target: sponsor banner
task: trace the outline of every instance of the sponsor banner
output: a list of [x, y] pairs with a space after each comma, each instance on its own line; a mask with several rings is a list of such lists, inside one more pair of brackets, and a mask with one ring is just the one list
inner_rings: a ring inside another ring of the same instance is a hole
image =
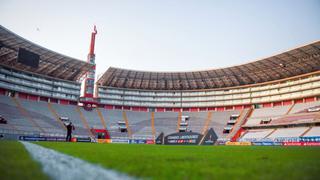
[[76, 142], [91, 142], [91, 138], [87, 137], [89, 138], [76, 138]]
[[225, 145], [226, 142], [224, 141], [217, 141], [217, 144], [220, 145]]
[[130, 139], [129, 142], [131, 144], [146, 144], [146, 140], [132, 139]]
[[300, 140], [300, 138], [298, 137], [280, 137], [276, 138], [272, 141], [277, 142], [299, 142]]
[[[20, 135], [19, 140], [28, 141], [57, 141], [62, 142], [66, 141], [65, 137], [47, 137], [43, 136], [45, 137], [37, 136], [21, 136]], [[91, 140], [88, 136], [88, 138], [72, 138], [72, 142], [91, 142]]]
[[261, 142], [258, 141], [256, 142], [252, 142], [252, 145], [261, 146], [278, 146], [283, 144], [280, 142], [265, 141], [259, 141]]
[[280, 142], [274, 142], [272, 143], [276, 146], [281, 146], [283, 144]]
[[320, 136], [310, 136], [308, 137], [300, 137], [300, 142], [320, 142]]
[[173, 145], [197, 145], [199, 144], [201, 139], [204, 136], [198, 133], [192, 132], [177, 132], [179, 133], [174, 133], [166, 136], [164, 139], [164, 144]]
[[146, 144], [155, 144], [155, 141], [153, 140], [146, 140]]
[[46, 138], [45, 137], [33, 136], [21, 136], [20, 135], [19, 140], [28, 141], [46, 141]]
[[205, 136], [201, 144], [202, 145], [212, 145], [216, 142], [218, 138], [216, 134], [213, 129], [214, 128], [210, 128], [205, 135]]
[[127, 139], [111, 139], [111, 143], [121, 143], [128, 144], [129, 142], [129, 140]]
[[[315, 144], [320, 143], [320, 136], [311, 136], [307, 137], [283, 137], [272, 139], [253, 139], [249, 140], [251, 141], [253, 145], [267, 146], [276, 145], [285, 145], [283, 144], [290, 145], [302, 146], [306, 145], [306, 146]], [[306, 144], [303, 143], [305, 142]], [[248, 140], [247, 138], [246, 140]]]
[[97, 139], [97, 143], [111, 143], [111, 140], [109, 139]]
[[229, 141], [224, 144], [226, 145], [241, 146], [250, 146], [253, 144], [250, 142], [231, 142]]
[[318, 136], [312, 136], [308, 137], [285, 137], [275, 138], [274, 141], [277, 142], [320, 142], [320, 137]]
[[252, 145], [259, 146], [263, 145], [262, 144], [261, 142], [252, 142]]
[[154, 143], [159, 144], [163, 144], [164, 142], [164, 133], [163, 132], [161, 133], [160, 134], [156, 139], [156, 142]]
[[283, 145], [286, 146], [320, 146], [320, 142], [283, 142]]

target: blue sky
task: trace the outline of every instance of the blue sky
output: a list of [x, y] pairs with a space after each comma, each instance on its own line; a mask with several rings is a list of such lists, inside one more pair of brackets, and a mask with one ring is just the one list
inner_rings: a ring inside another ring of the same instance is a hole
[[109, 66], [131, 69], [155, 71], [184, 71], [210, 69], [237, 65], [267, 57], [298, 46], [320, 40], [320, 0], [276, 0], [260, 1], [236, 0], [232, 1], [224, 0], [163, 0], [159, 1], [151, 0], [112, 0], [98, 1], [70, 0], [66, 1], [60, 0], [49, 1], [45, 0], [0, 0], [0, 19], [1, 25], [42, 46], [63, 54], [80, 59], [86, 60], [89, 49], [90, 33], [93, 28], [93, 24], [97, 25], [98, 32], [96, 46], [96, 54], [97, 72], [101, 75]]

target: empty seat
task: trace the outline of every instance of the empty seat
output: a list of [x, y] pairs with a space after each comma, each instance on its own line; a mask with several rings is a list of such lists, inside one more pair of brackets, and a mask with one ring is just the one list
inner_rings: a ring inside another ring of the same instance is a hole
[[301, 111], [307, 110], [309, 108], [317, 106], [320, 106], [320, 101], [315, 101], [313, 102], [303, 103], [295, 104], [291, 111], [290, 112], [291, 114], [300, 112]]
[[320, 136], [320, 126], [314, 126], [316, 127], [312, 127], [303, 137], [309, 137], [316, 136]]
[[292, 137], [299, 137], [309, 128], [307, 127], [298, 127], [296, 128], [280, 128], [278, 129], [273, 133], [269, 136], [268, 137], [268, 138], [273, 139], [277, 138]]
[[275, 129], [258, 129], [256, 130], [249, 130], [245, 133], [243, 137], [241, 137], [241, 141], [249, 141], [258, 140], [264, 138], [274, 130]]

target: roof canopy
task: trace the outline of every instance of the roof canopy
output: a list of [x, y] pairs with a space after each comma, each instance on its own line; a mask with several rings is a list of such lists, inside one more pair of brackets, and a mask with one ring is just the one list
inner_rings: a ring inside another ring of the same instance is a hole
[[186, 72], [154, 72], [130, 70], [110, 67], [98, 81], [98, 84], [104, 86], [122, 88], [158, 90], [190, 90], [209, 89], [230, 87], [260, 83], [277, 80], [313, 72], [320, 70], [320, 41], [319, 41], [273, 56], [260, 60], [241, 65], [225, 68], [200, 71]]
[[[0, 65], [5, 66], [19, 70], [25, 71], [38, 74], [69, 81], [75, 81], [79, 80], [81, 76], [85, 74], [92, 66], [92, 65], [86, 62], [73, 58], [63, 55], [40, 46], [25, 39], [12, 32], [0, 25]], [[17, 57], [19, 48], [23, 48], [29, 51], [40, 55], [39, 67], [35, 68], [17, 62]]]

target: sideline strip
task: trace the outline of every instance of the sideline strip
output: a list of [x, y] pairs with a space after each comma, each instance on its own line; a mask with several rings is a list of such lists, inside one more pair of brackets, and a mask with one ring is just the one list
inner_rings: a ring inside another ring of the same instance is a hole
[[58, 152], [54, 150], [50, 149], [31, 143], [23, 141], [20, 141], [35, 160], [39, 162], [42, 166], [43, 171], [53, 179], [58, 180], [64, 179], [65, 180], [86, 180], [90, 179], [95, 180], [110, 179], [130, 180], [135, 179], [124, 174], [119, 173], [113, 170], [109, 170], [101, 167], [102, 166], [92, 164], [80, 159]]

